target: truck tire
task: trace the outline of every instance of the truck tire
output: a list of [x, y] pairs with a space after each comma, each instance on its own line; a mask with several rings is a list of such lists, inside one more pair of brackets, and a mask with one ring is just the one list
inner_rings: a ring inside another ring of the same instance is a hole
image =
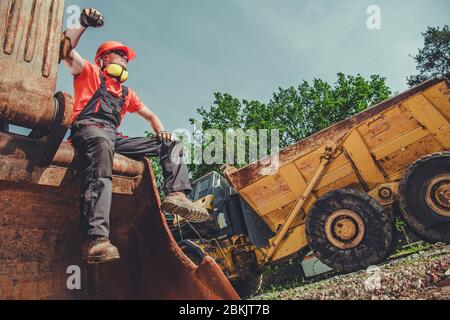
[[260, 293], [263, 286], [264, 280], [264, 274], [257, 271], [255, 271], [247, 274], [245, 279], [241, 278], [233, 280], [231, 282], [236, 291], [241, 298], [248, 298], [257, 294]]
[[450, 243], [450, 152], [441, 152], [426, 156], [418, 160], [408, 168], [401, 181], [399, 187], [399, 202], [401, 215], [411, 228], [422, 237], [427, 240], [433, 242], [443, 242]]
[[247, 298], [261, 293], [265, 289], [273, 285], [279, 286], [294, 281], [298, 282], [305, 280], [305, 274], [301, 263], [310, 250], [308, 246], [300, 250], [295, 257], [283, 262], [278, 261], [272, 264], [271, 270], [267, 270], [266, 266], [259, 269], [253, 268], [253, 270], [245, 274], [245, 279], [241, 278], [232, 281], [233, 286], [242, 298]]
[[338, 271], [349, 272], [358, 270], [383, 261], [389, 254], [393, 237], [393, 227], [391, 214], [385, 211], [383, 207], [366, 193], [351, 189], [341, 189], [332, 191], [318, 199], [307, 216], [306, 225], [306, 235], [311, 248], [321, 262]]

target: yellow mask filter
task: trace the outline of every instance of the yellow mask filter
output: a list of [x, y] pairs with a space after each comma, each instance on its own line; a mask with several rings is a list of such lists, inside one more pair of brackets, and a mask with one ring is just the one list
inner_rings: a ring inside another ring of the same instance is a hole
[[117, 64], [109, 64], [106, 68], [107, 73], [111, 76], [117, 79], [122, 83], [126, 81], [127, 81], [129, 75], [127, 70], [126, 70], [121, 66]]

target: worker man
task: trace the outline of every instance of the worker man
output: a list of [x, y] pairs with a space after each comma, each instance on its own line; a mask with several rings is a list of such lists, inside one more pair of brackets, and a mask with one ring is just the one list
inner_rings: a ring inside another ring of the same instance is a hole
[[[109, 41], [99, 46], [95, 58], [95, 65], [83, 59], [75, 49], [83, 33], [90, 27], [102, 27], [105, 19], [97, 9], [84, 9], [80, 16], [80, 28], [66, 29], [61, 45], [61, 58], [74, 77], [74, 111], [72, 119], [70, 140], [74, 147], [80, 164], [80, 207], [82, 231], [87, 235], [82, 254], [88, 263], [100, 263], [119, 259], [119, 251], [109, 240], [109, 225], [112, 194], [112, 173], [113, 157], [115, 152], [137, 159], [149, 156], [159, 156], [163, 174], [166, 197], [161, 206], [165, 212], [177, 214], [189, 221], [198, 222], [205, 221], [208, 217], [207, 211], [191, 202], [187, 197], [191, 189], [186, 164], [182, 161], [183, 153], [182, 145], [177, 141], [172, 140], [171, 134], [165, 130], [161, 121], [138, 97], [134, 91], [122, 85], [128, 78], [127, 63], [136, 57], [135, 51], [119, 42]], [[149, 138], [144, 137], [130, 138], [124, 137], [116, 131], [127, 111], [136, 113], [149, 122], [156, 136]]]

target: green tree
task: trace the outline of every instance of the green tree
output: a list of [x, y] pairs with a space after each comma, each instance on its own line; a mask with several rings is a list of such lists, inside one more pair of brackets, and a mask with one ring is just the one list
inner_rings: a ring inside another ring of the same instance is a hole
[[[298, 87], [279, 88], [273, 95], [269, 102], [265, 103], [254, 100], [239, 100], [229, 94], [215, 93], [214, 104], [208, 108], [201, 107], [196, 110], [201, 119], [190, 119], [191, 124], [201, 123], [201, 129], [219, 129], [225, 134], [227, 129], [278, 129], [280, 133], [280, 143], [282, 148], [293, 143], [363, 110], [370, 106], [388, 98], [391, 92], [385, 83], [385, 78], [375, 75], [370, 76], [370, 79], [366, 79], [359, 74], [355, 76], [338, 73], [336, 83], [330, 84], [320, 79], [314, 79], [311, 84], [304, 80]], [[194, 179], [214, 170], [218, 170], [221, 165], [191, 164], [189, 168]], [[202, 147], [206, 147], [211, 141], [204, 140]]]
[[428, 27], [426, 31], [422, 35], [424, 39], [424, 46], [418, 50], [418, 53], [414, 56], [412, 56], [416, 63], [416, 68], [420, 74], [410, 76], [407, 78], [407, 82], [410, 87], [414, 86], [430, 78], [436, 77], [439, 78], [443, 77], [450, 78], [450, 33], [449, 26], [445, 25], [441, 30], [440, 27]]

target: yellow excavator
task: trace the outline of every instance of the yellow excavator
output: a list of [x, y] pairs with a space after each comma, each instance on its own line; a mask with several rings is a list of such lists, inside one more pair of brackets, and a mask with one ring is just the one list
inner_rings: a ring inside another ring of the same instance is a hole
[[[69, 93], [55, 92], [64, 6], [64, 0], [6, 0], [0, 2], [0, 33], [1, 37], [0, 66], [0, 239], [2, 246], [0, 253], [0, 299], [240, 299], [214, 259], [207, 257], [195, 264], [182, 252], [172, 236], [160, 207], [160, 200], [151, 165], [148, 159], [136, 161], [117, 154], [114, 159], [113, 172], [113, 200], [111, 216], [113, 226], [111, 234], [121, 253], [121, 259], [117, 262], [101, 265], [87, 265], [81, 259], [81, 238], [79, 227], [78, 177], [76, 173], [77, 160], [71, 145], [63, 141], [68, 129], [73, 103]], [[75, 288], [68, 285], [68, 280], [74, 270], [78, 270], [81, 284]], [[27, 135], [9, 132], [12, 125], [30, 129]]]

